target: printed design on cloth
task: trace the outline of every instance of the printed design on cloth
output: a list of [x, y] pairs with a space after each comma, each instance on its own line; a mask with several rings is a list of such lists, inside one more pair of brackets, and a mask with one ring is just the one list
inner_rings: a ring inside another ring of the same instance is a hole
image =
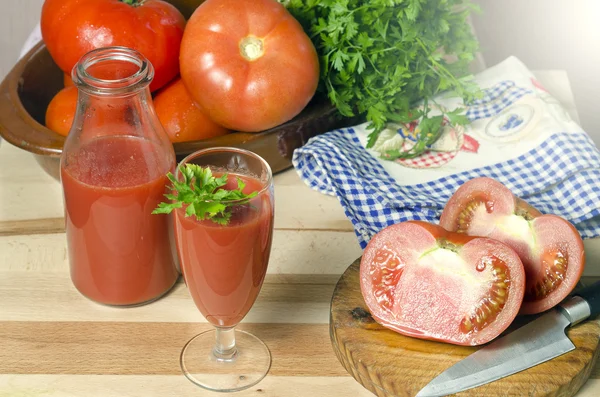
[[[477, 153], [479, 147], [479, 143], [475, 138], [468, 134], [466, 134], [463, 126], [454, 126], [450, 124], [448, 119], [444, 118], [442, 124], [443, 132], [439, 139], [433, 144], [421, 155], [411, 159], [397, 159], [396, 162], [404, 166], [414, 168], [435, 168], [440, 167], [448, 163], [456, 156], [459, 151], [463, 151], [471, 153]], [[395, 141], [386, 145], [387, 148], [400, 147], [402, 151], [409, 151], [416, 143], [419, 132], [419, 123], [415, 121], [405, 125], [397, 124], [388, 124], [387, 130], [392, 129], [393, 133], [387, 132], [387, 135], [383, 135], [384, 141], [390, 134]], [[383, 143], [380, 138], [373, 149], [378, 152], [378, 149]]]
[[[471, 122], [484, 119], [491, 119], [484, 129], [487, 138], [494, 141], [505, 142], [519, 139], [529, 131], [528, 126], [533, 127], [530, 123], [535, 113], [533, 107], [526, 104], [511, 106], [523, 96], [533, 94], [531, 90], [517, 86], [513, 80], [505, 80], [483, 91], [483, 97], [469, 104], [466, 115]], [[420, 155], [410, 159], [398, 159], [394, 161], [403, 166], [413, 168], [437, 168], [451, 162], [460, 151], [477, 155], [480, 144], [476, 137], [466, 132], [463, 126], [450, 124], [448, 119], [444, 118], [442, 125], [443, 131], [439, 139]], [[373, 148], [374, 152], [383, 153], [388, 150], [397, 149], [408, 152], [416, 143], [419, 132], [419, 122], [414, 121], [407, 124], [390, 123], [381, 133]], [[439, 107], [433, 107], [432, 114], [439, 113], [439, 110], [446, 110]]]

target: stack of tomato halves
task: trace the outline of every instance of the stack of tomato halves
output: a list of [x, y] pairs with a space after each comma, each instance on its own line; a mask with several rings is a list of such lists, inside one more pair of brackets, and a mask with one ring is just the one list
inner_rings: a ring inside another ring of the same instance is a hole
[[373, 317], [382, 325], [405, 335], [463, 345], [479, 345], [494, 339], [508, 327], [518, 314], [536, 314], [552, 308], [570, 294], [582, 275], [585, 262], [583, 242], [577, 230], [567, 220], [555, 215], [545, 215], [514, 195], [506, 186], [493, 179], [481, 177], [465, 182], [449, 200], [442, 213], [439, 225], [418, 221], [403, 222], [387, 227], [374, 236], [367, 246], [361, 261], [360, 280], [362, 294]]

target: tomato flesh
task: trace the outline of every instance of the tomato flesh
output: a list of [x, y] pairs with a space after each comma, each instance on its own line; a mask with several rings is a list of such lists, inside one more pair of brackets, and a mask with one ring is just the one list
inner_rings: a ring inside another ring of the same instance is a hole
[[490, 341], [507, 328], [517, 314], [523, 297], [525, 276], [522, 264], [515, 252], [502, 243], [486, 238], [476, 238], [448, 232], [437, 226], [416, 221], [397, 224], [384, 229], [373, 238], [366, 248], [361, 263], [361, 291], [372, 316], [383, 326], [409, 336], [442, 341], [460, 345], [478, 345]]
[[537, 210], [515, 196], [501, 183], [489, 178], [475, 178], [461, 186], [449, 200], [441, 216], [440, 225], [448, 230], [472, 236], [484, 236], [504, 242], [517, 252], [525, 267], [526, 279], [526, 287], [524, 299], [521, 309], [521, 314], [534, 314], [547, 310], [562, 301], [574, 288], [582, 274], [585, 262], [583, 243], [578, 232], [568, 221], [555, 215], [543, 215]]

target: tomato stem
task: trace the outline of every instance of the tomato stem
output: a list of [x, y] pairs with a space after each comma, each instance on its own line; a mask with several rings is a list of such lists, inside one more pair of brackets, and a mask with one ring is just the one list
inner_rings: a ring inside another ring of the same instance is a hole
[[240, 53], [242, 57], [250, 61], [253, 61], [263, 56], [264, 54], [264, 48], [263, 41], [259, 38], [252, 36], [247, 36], [242, 39], [239, 44]]
[[133, 7], [140, 6], [143, 2], [145, 0], [119, 0], [122, 2], [131, 6], [135, 6]]

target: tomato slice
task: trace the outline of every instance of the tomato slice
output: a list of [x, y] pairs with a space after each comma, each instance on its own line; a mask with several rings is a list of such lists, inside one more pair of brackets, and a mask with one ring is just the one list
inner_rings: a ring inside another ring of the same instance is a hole
[[446, 229], [473, 236], [484, 236], [504, 242], [518, 253], [525, 267], [526, 277], [526, 287], [524, 301], [521, 308], [521, 314], [533, 314], [545, 311], [562, 301], [573, 289], [579, 280], [584, 269], [585, 259], [583, 242], [578, 232], [570, 222], [556, 215], [543, 215], [530, 205], [514, 196], [510, 190], [498, 181], [490, 178], [475, 178], [462, 185], [449, 200], [441, 216], [440, 225]]
[[419, 221], [408, 221], [387, 227], [374, 236], [366, 247], [361, 261], [360, 272], [361, 291], [373, 318], [383, 326], [408, 336], [441, 341], [459, 345], [480, 345], [493, 339], [506, 329], [517, 315], [524, 295], [525, 277], [524, 268], [517, 254], [510, 247], [494, 239], [467, 236], [463, 234], [448, 232], [439, 226]]

